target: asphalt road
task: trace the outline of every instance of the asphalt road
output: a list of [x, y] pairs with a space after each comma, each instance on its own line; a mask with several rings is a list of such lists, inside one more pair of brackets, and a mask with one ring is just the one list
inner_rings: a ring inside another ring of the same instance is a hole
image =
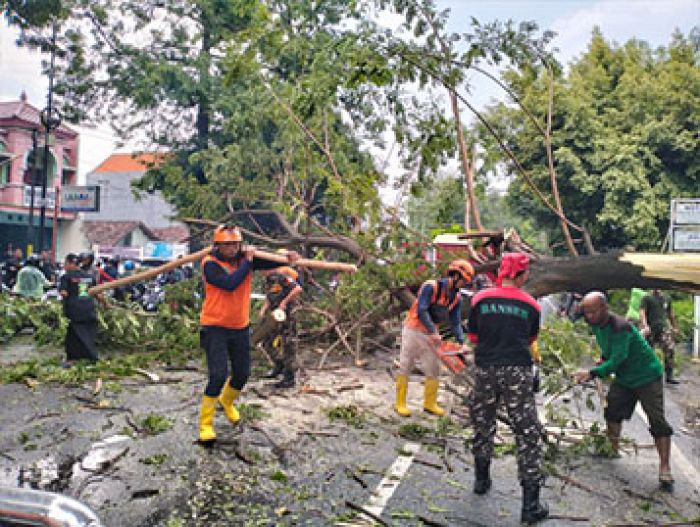
[[[514, 455], [506, 453], [512, 440], [506, 427], [499, 429], [502, 455], [493, 462], [494, 487], [486, 497], [472, 494], [473, 467], [465, 443], [470, 431], [416, 411], [410, 419], [400, 419], [392, 412], [393, 383], [387, 371], [388, 356], [364, 370], [340, 365], [328, 371], [308, 371], [303, 388], [276, 393], [265, 380], [253, 380], [242, 397], [247, 417], [236, 428], [217, 415], [218, 444], [209, 450], [195, 444], [198, 403], [205, 376], [198, 364], [185, 371], [160, 371], [157, 383], [146, 378], [106, 381], [96, 396], [93, 383], [80, 386], [17, 384], [0, 386], [0, 485], [36, 486], [76, 497], [94, 508], [108, 527], [263, 525], [359, 525], [372, 523], [358, 509], [371, 511], [388, 525], [519, 525], [520, 495]], [[667, 414], [676, 431], [673, 463], [676, 485], [672, 494], [658, 490], [657, 457], [643, 419], [637, 414], [623, 429], [630, 441], [621, 459], [609, 459], [586, 455], [560, 456], [549, 464], [558, 475], [549, 477], [542, 494], [554, 517], [543, 525], [668, 525], [700, 518], [699, 434], [696, 421], [688, 422], [689, 409], [698, 407], [698, 365], [693, 365], [682, 385], [667, 389]], [[457, 426], [465, 412], [458, 397], [444, 389], [440, 395]], [[415, 410], [420, 406], [422, 391], [417, 377], [409, 387], [409, 403]], [[602, 418], [599, 407], [589, 411], [583, 404], [580, 415], [586, 424]], [[169, 423], [163, 431], [151, 430], [145, 423], [149, 415]], [[563, 398], [558, 403], [579, 417], [575, 398]]]

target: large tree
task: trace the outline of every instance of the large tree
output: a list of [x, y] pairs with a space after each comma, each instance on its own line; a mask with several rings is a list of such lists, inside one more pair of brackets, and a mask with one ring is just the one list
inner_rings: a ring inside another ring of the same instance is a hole
[[[659, 249], [667, 232], [670, 198], [695, 196], [700, 185], [700, 144], [697, 131], [700, 126], [700, 34], [696, 29], [689, 35], [674, 34], [668, 47], [652, 50], [643, 42], [632, 40], [621, 46], [606, 41], [599, 30], [595, 30], [587, 51], [566, 70], [557, 70], [553, 126], [553, 149], [563, 205], [572, 221], [587, 226], [597, 247], [610, 248], [633, 245], [641, 249]], [[487, 118], [502, 136], [538, 185], [544, 188], [548, 181], [547, 160], [541, 134], [522, 109], [506, 103], [490, 108]], [[509, 190], [509, 203], [520, 214], [531, 218], [556, 241], [561, 239], [554, 216], [533, 198], [510, 160], [494, 147], [490, 134], [480, 126], [479, 135], [515, 179]], [[503, 77], [505, 83], [534, 115], [544, 119], [548, 95], [547, 73], [543, 68], [527, 67], [507, 71]]]

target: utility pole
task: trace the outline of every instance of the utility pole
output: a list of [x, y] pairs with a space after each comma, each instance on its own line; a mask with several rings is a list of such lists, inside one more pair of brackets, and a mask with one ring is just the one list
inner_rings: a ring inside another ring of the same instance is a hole
[[49, 173], [50, 139], [50, 132], [60, 126], [61, 119], [59, 114], [53, 107], [53, 87], [56, 47], [56, 23], [54, 19], [52, 24], [51, 55], [49, 74], [48, 102], [47, 107], [42, 113], [41, 117], [42, 123], [45, 127], [44, 162], [42, 184], [40, 216], [40, 225], [38, 251], [40, 252], [44, 250], [44, 238], [46, 207], [46, 195]]
[[32, 129], [32, 165], [30, 169], [30, 198], [29, 219], [27, 229], [27, 245], [25, 254], [27, 257], [33, 253], [34, 241], [34, 192], [36, 181], [36, 177], [38, 170], [37, 166], [38, 156], [38, 129]]

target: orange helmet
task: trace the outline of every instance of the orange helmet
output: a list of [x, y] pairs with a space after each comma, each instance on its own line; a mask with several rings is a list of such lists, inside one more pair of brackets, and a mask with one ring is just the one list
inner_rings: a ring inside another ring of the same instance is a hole
[[236, 227], [231, 227], [224, 225], [220, 225], [215, 229], [213, 239], [214, 243], [223, 243], [238, 242], [242, 242], [242, 236], [240, 230]]
[[475, 273], [473, 268], [471, 264], [467, 261], [463, 259], [459, 259], [451, 262], [448, 267], [448, 272], [454, 271], [460, 274], [462, 278], [468, 282], [471, 282], [473, 278]]

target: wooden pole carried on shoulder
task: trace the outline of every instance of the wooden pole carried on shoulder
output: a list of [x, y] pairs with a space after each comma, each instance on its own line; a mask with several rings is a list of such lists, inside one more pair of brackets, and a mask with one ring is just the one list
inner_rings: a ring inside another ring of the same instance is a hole
[[[135, 274], [130, 276], [121, 278], [92, 287], [87, 291], [92, 295], [98, 294], [107, 290], [118, 288], [134, 283], [149, 280], [156, 277], [161, 274], [190, 263], [199, 261], [212, 252], [213, 247], [208, 247], [197, 252], [182, 257], [157, 267], [152, 268]], [[353, 264], [329, 261], [323, 261], [310, 259], [300, 258], [292, 265], [301, 267], [353, 273], [357, 271], [357, 267]], [[254, 257], [282, 264], [289, 264], [286, 255], [279, 253], [272, 253], [265, 251], [255, 250]]]

